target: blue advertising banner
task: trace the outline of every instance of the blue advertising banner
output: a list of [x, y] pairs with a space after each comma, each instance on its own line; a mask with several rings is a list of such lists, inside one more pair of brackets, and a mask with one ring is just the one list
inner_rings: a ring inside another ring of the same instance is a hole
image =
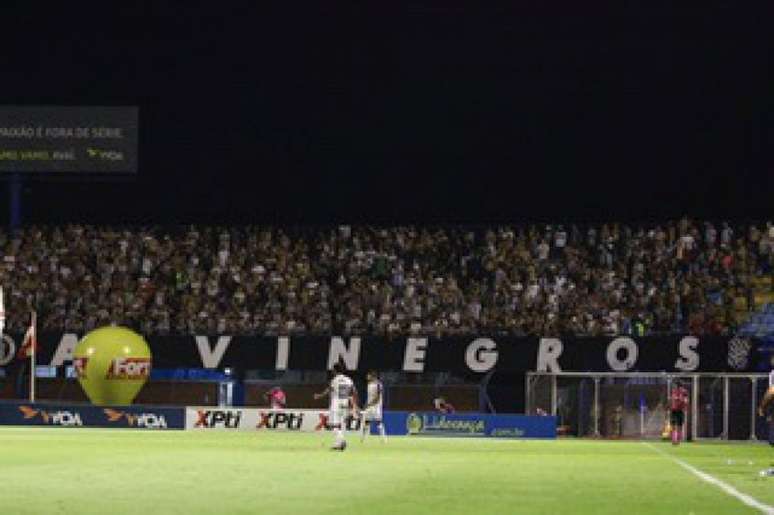
[[444, 414], [428, 412], [394, 412], [386, 411], [384, 417], [385, 431], [390, 435], [448, 436], [471, 437], [534, 438], [555, 438], [557, 421], [554, 416], [497, 415], [485, 414]]
[[122, 428], [156, 430], [181, 430], [185, 428], [185, 408], [163, 408], [147, 406], [103, 407], [87, 405], [69, 405], [41, 403], [0, 403], [0, 425], [86, 427]]

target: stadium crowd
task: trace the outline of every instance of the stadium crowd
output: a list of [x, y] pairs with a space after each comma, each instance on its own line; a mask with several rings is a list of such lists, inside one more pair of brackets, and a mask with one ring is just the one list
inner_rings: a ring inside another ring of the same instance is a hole
[[108, 323], [124, 324], [147, 333], [200, 334], [293, 334], [334, 332], [340, 334], [460, 334], [476, 332], [521, 335], [555, 335], [642, 334], [685, 331], [697, 334], [719, 334], [734, 330], [734, 297], [745, 297], [752, 310], [752, 278], [773, 273], [774, 233], [773, 223], [733, 225], [681, 220], [658, 225], [543, 225], [484, 227], [341, 226], [333, 228], [285, 228], [203, 226], [126, 228], [73, 225], [0, 230], [0, 282], [5, 288], [8, 331], [23, 331], [31, 308], [38, 310], [39, 330], [84, 331]]

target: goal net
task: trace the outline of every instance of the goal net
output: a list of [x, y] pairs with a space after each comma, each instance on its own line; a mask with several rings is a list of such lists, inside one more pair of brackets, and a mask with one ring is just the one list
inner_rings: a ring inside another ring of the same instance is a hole
[[707, 439], [755, 440], [763, 437], [763, 422], [756, 414], [757, 405], [767, 385], [767, 378], [764, 374], [662, 373], [629, 372], [625, 373], [543, 372], [528, 372], [526, 378], [526, 413], [533, 415], [549, 414], [557, 416], [559, 434], [586, 437], [659, 439], [667, 435], [669, 416], [668, 396], [677, 380], [689, 391], [690, 401], [685, 426], [688, 439]]

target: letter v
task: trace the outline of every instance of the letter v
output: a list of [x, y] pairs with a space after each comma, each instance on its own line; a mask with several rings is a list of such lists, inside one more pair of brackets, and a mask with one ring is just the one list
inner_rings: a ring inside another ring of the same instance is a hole
[[231, 340], [231, 336], [220, 336], [218, 339], [214, 349], [210, 347], [209, 338], [206, 336], [196, 336], [195, 338], [202, 363], [204, 368], [218, 368], [223, 356], [229, 345]]

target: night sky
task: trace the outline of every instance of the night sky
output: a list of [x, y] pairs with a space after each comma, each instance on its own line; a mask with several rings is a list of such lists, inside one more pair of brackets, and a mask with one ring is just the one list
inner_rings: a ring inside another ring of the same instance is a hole
[[[259, 2], [191, 2], [162, 7], [173, 2], [140, 2], [128, 7], [103, 6], [80, 10], [68, 5], [45, 11], [33, 5], [0, 8], [3, 23], [0, 92], [3, 104], [136, 105], [140, 107], [140, 173], [136, 178], [115, 182], [77, 176], [66, 181], [29, 180], [24, 187], [24, 222], [89, 221], [95, 223], [174, 223], [190, 221], [256, 223], [414, 222], [419, 223], [626, 220], [647, 221], [683, 215], [739, 219], [772, 217], [774, 196], [774, 41], [771, 35], [772, 10], [742, 10], [737, 2], [709, 3], [698, 9], [644, 1], [643, 7], [591, 8], [568, 2], [497, 9], [436, 7], [442, 3], [409, 2], [401, 7], [298, 5], [280, 11], [268, 9]], [[0, 222], [8, 221], [7, 208], [1, 209]], [[7, 184], [0, 184], [5, 206]]]

